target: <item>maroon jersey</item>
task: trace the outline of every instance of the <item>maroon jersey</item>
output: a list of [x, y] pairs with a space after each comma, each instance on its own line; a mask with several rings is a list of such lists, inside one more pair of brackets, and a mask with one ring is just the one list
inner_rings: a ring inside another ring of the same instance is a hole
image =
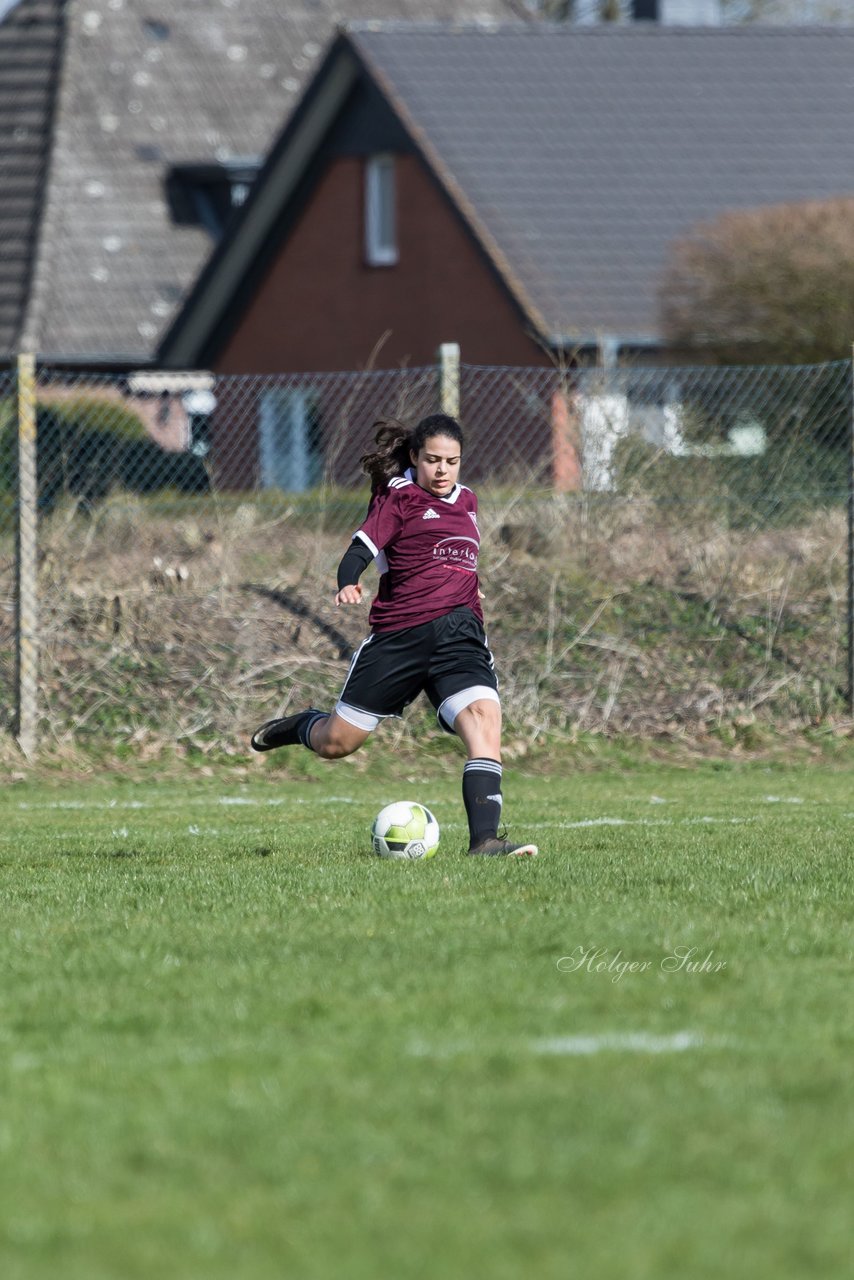
[[354, 536], [364, 542], [376, 559], [380, 575], [379, 589], [370, 609], [369, 624], [375, 631], [393, 631], [426, 623], [457, 608], [468, 607], [483, 621], [478, 592], [477, 568], [480, 537], [476, 519], [477, 501], [474, 492], [458, 483], [447, 496], [435, 497], [415, 482], [412, 468], [373, 496], [364, 523]]

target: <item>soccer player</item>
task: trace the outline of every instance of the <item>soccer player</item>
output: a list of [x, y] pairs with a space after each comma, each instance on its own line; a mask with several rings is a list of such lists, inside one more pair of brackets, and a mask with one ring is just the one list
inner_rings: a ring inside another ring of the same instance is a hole
[[441, 728], [459, 736], [468, 752], [461, 785], [468, 822], [471, 855], [492, 856], [537, 854], [536, 844], [516, 844], [497, 836], [502, 804], [501, 711], [493, 660], [485, 638], [477, 572], [480, 539], [475, 492], [458, 482], [463, 442], [461, 425], [450, 415], [436, 414], [422, 419], [412, 431], [396, 419], [377, 423], [376, 450], [361, 458], [362, 469], [372, 480], [372, 494], [365, 521], [355, 535], [338, 568], [336, 606], [360, 604], [364, 591], [358, 580], [373, 559], [380, 573], [379, 588], [369, 613], [370, 633], [354, 655], [338, 701], [331, 714], [314, 708], [263, 723], [253, 734], [250, 745], [257, 752], [299, 743], [328, 760], [355, 753], [384, 717], [397, 716], [424, 690], [435, 708]]

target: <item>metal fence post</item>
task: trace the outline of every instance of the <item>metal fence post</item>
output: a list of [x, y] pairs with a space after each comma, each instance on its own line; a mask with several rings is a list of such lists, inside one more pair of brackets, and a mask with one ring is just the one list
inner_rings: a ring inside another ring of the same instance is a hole
[[460, 410], [460, 346], [455, 343], [442, 343], [438, 350], [439, 372], [439, 402], [441, 412], [455, 418], [459, 418]]
[[849, 397], [849, 436], [848, 447], [847, 494], [847, 705], [849, 712], [854, 711], [854, 345], [852, 345]]
[[20, 355], [17, 364], [18, 472], [16, 543], [16, 733], [21, 750], [28, 757], [34, 754], [37, 743], [38, 702], [38, 611], [37, 588], [37, 429], [35, 361], [34, 355]]

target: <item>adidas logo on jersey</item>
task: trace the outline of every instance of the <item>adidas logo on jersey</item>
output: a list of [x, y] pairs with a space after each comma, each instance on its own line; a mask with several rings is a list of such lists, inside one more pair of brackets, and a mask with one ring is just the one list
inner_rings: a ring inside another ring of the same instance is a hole
[[431, 508], [428, 509], [421, 518], [425, 520], [430, 519], [437, 519], [441, 518], [437, 512]]

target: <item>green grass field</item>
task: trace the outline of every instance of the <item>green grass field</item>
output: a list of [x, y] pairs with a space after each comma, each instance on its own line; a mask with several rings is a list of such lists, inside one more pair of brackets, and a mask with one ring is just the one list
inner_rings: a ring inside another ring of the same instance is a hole
[[[509, 770], [504, 784], [511, 832], [539, 837], [540, 858], [481, 863], [460, 857], [464, 834], [457, 776], [424, 763], [424, 780], [390, 785], [396, 762], [378, 753], [368, 771], [312, 763], [299, 783], [261, 769], [251, 782], [215, 776], [167, 783], [9, 784], [0, 792], [2, 887], [0, 1062], [0, 1270], [7, 1280], [278, 1277], [636, 1279], [851, 1276], [850, 1193], [854, 1145], [851, 859], [854, 801], [845, 768], [650, 768], [539, 776]], [[444, 830], [438, 857], [424, 864], [387, 863], [368, 855], [367, 825], [382, 802], [416, 797], [433, 807]]]

